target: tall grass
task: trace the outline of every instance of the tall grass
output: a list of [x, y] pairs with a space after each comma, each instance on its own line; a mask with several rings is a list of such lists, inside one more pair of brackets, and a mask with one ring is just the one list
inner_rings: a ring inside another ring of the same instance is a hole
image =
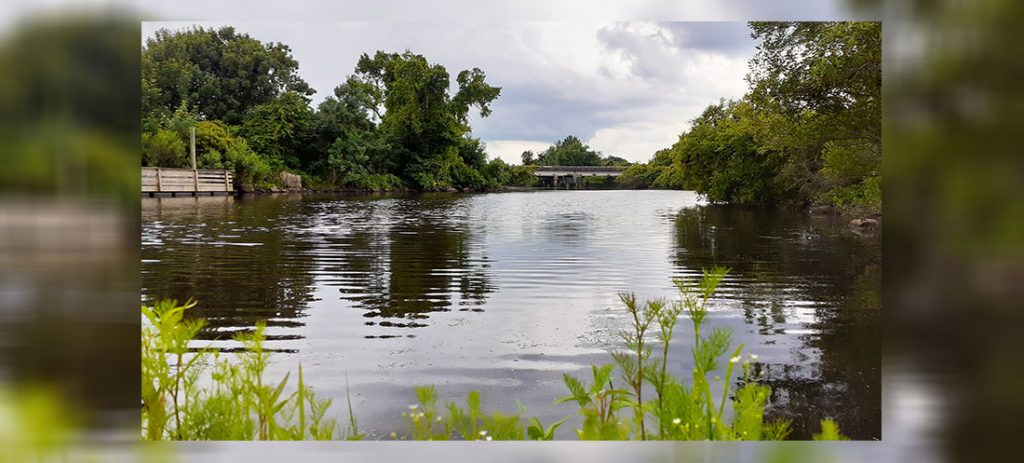
[[212, 349], [193, 349], [191, 345], [204, 324], [203, 320], [185, 318], [185, 312], [196, 304], [190, 302], [180, 306], [174, 301], [161, 301], [150, 307], [142, 306], [142, 313], [147, 322], [142, 329], [142, 435], [149, 440], [300, 440], [361, 439], [349, 404], [350, 417], [348, 427], [342, 428], [337, 420], [327, 416], [332, 400], [317, 398], [312, 388], [305, 382], [300, 364], [297, 374], [297, 384], [294, 390], [289, 389], [290, 372], [278, 381], [266, 381], [265, 374], [271, 354], [263, 348], [265, 326], [259, 323], [253, 332], [234, 336], [244, 348], [231, 359]]
[[[729, 271], [716, 267], [703, 273], [699, 281], [675, 280], [681, 297], [672, 303], [663, 299], [641, 300], [631, 293], [619, 294], [631, 326], [618, 334], [625, 348], [611, 352], [613, 363], [592, 366], [590, 382], [566, 374], [562, 376], [569, 394], [554, 403], [576, 403], [581, 421], [575, 432], [580, 440], [782, 440], [791, 434], [789, 420], [765, 420], [764, 412], [771, 390], [752, 374], [750, 361], [758, 356], [743, 354], [743, 344], [734, 347], [729, 329], [708, 326], [708, 304]], [[195, 304], [164, 301], [141, 309], [147, 321], [142, 331], [142, 433], [146, 439], [199, 440], [316, 440], [361, 438], [349, 400], [349, 425], [343, 429], [335, 418], [327, 418], [332, 401], [317, 398], [298, 367], [296, 389], [288, 389], [290, 373], [278, 381], [266, 381], [264, 375], [271, 356], [263, 347], [265, 327], [260, 323], [253, 332], [234, 337], [244, 348], [231, 360], [210, 349], [193, 349], [194, 338], [204, 325], [201, 320], [184, 318], [185, 312]], [[441, 408], [435, 386], [415, 386], [416, 401], [402, 415], [404, 434], [392, 433], [391, 438], [414, 440], [553, 440], [556, 431], [570, 416], [545, 426], [535, 416], [523, 421], [524, 407], [519, 404], [520, 414], [483, 411], [479, 391], [468, 392], [463, 406], [450, 400]], [[684, 315], [692, 323], [693, 337], [689, 352], [694, 367], [687, 379], [669, 374], [670, 344], [674, 341], [676, 324]], [[825, 418], [814, 440], [845, 440], [836, 422]]]

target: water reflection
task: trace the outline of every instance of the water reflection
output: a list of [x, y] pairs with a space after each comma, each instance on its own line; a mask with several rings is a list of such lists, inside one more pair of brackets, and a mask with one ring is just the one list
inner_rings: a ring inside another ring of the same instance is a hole
[[193, 298], [202, 302], [192, 314], [209, 320], [202, 339], [227, 339], [235, 332], [248, 330], [262, 320], [269, 328], [268, 340], [301, 339], [299, 331], [286, 329], [304, 326], [302, 320], [318, 286], [339, 288], [337, 309], [361, 309], [368, 325], [381, 327], [387, 332], [364, 335], [383, 338], [399, 336], [389, 329], [424, 327], [430, 312], [456, 310], [481, 312], [488, 293], [495, 290], [487, 275], [488, 259], [479, 242], [480, 231], [469, 224], [466, 205], [447, 197], [390, 198], [362, 197], [338, 200], [296, 195], [237, 199], [229, 197], [179, 198], [150, 198], [143, 200], [143, 292], [145, 300]]
[[771, 416], [793, 420], [794, 435], [807, 436], [818, 429], [818, 417], [831, 416], [843, 424], [843, 431], [858, 438], [880, 438], [880, 299], [881, 281], [879, 241], [857, 237], [845, 230], [842, 220], [832, 217], [808, 217], [802, 213], [771, 209], [707, 206], [680, 211], [675, 222], [676, 264], [683, 269], [697, 269], [722, 264], [733, 270], [723, 287], [721, 298], [737, 302], [746, 322], [756, 327], [762, 345], [773, 345], [779, 336], [794, 336], [800, 343], [788, 348], [793, 359], [758, 365], [773, 389]]
[[[334, 201], [326, 203], [318, 216], [317, 229], [329, 223], [347, 222], [346, 230], [333, 229], [317, 245], [323, 264], [320, 272], [324, 286], [338, 286], [341, 300], [350, 302], [353, 307], [363, 310], [367, 325], [389, 328], [411, 328], [424, 327], [431, 312], [444, 312], [452, 310], [480, 312], [489, 293], [495, 289], [487, 273], [490, 263], [480, 240], [480, 229], [475, 229], [470, 222], [467, 203], [448, 197], [427, 195], [414, 200], [400, 199], [371, 202]], [[395, 337], [395, 334], [369, 334], [364, 337]]]
[[[693, 275], [715, 264], [733, 268], [713, 305], [710, 324], [733, 329], [735, 341], [761, 357], [757, 366], [775, 390], [769, 414], [794, 420], [794, 437], [808, 438], [823, 415], [838, 419], [847, 435], [861, 439], [880, 437], [879, 242], [854, 236], [841, 221], [779, 210], [702, 206], [691, 191], [547, 191], [475, 195], [445, 194], [350, 196], [290, 196], [145, 200], [143, 206], [143, 290], [145, 298], [194, 296], [200, 303], [198, 315], [212, 319], [207, 340], [268, 321], [272, 348], [293, 353], [278, 357], [282, 371], [302, 361], [308, 380], [327, 396], [342, 402], [350, 391], [362, 426], [380, 437], [401, 429], [394, 405], [407, 403], [413, 384], [436, 384], [444, 397], [456, 397], [477, 389], [495, 405], [514, 411], [519, 400], [544, 422], [554, 422], [575, 410], [550, 406], [552, 399], [565, 395], [562, 373], [588, 376], [589, 364], [609, 362], [608, 349], [619, 347], [616, 333], [628, 323], [615, 294], [632, 290], [642, 297], [679, 297], [671, 278]], [[672, 346], [670, 371], [681, 376], [693, 369], [688, 344], [681, 342]], [[232, 342], [214, 342], [215, 347], [232, 349]], [[572, 438], [569, 424], [558, 438]], [[678, 339], [690, 339], [683, 323]]]
[[[286, 225], [303, 217], [305, 211], [296, 205], [301, 203], [285, 197], [271, 198], [254, 202], [225, 197], [202, 197], [198, 198], [148, 198], [143, 200], [142, 219], [143, 294], [145, 299], [173, 298], [182, 301], [190, 297], [202, 302], [191, 315], [207, 318], [207, 328], [201, 334], [202, 339], [229, 338], [232, 333], [252, 327], [259, 320], [271, 327], [300, 327], [304, 308], [311, 298], [315, 263], [310, 244], [292, 237]], [[296, 335], [269, 329], [269, 339], [289, 339]]]

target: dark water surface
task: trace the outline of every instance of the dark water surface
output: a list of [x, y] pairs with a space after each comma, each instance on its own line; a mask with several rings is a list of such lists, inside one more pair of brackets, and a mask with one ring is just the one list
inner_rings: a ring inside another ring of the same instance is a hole
[[[540, 191], [486, 194], [432, 194], [397, 196], [287, 196], [142, 199], [143, 298], [198, 299], [194, 314], [210, 320], [202, 345], [235, 348], [230, 334], [266, 320], [271, 349], [281, 350], [271, 373], [277, 377], [301, 361], [307, 381], [344, 408], [346, 378], [361, 429], [379, 438], [401, 428], [400, 414], [414, 401], [413, 384], [436, 384], [442, 401], [462, 399], [468, 390], [481, 390], [485, 406], [515, 413], [517, 400], [546, 423], [574, 413], [574, 406], [550, 404], [567, 393], [560, 377], [565, 373], [588, 377], [590, 363], [611, 363], [609, 352], [627, 321], [616, 293], [630, 290], [642, 297], [679, 297], [671, 279], [698, 275], [703, 268], [721, 264], [732, 269], [711, 309], [711, 326], [728, 326], [757, 361], [773, 391], [770, 415], [793, 419], [795, 438], [808, 438], [822, 416], [836, 417], [845, 433], [857, 439], [881, 438], [880, 359], [880, 242], [852, 235], [841, 220], [784, 210], [704, 206], [691, 191]], [[670, 354], [675, 374], [692, 370], [689, 345], [679, 341]], [[676, 330], [678, 341], [693, 338], [690, 324], [683, 321]], [[558, 438], [573, 438], [570, 426], [561, 427]]]

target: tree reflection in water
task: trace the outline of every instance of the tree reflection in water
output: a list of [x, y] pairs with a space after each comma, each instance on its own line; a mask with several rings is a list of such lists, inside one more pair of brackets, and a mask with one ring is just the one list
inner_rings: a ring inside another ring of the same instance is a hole
[[768, 412], [772, 417], [793, 419], [794, 435], [808, 435], [816, 430], [818, 417], [831, 416], [843, 424], [843, 431], [857, 439], [881, 438], [881, 348], [880, 344], [881, 280], [879, 240], [860, 238], [849, 232], [841, 219], [834, 217], [810, 217], [799, 211], [712, 205], [682, 210], [675, 218], [675, 263], [684, 274], [719, 264], [733, 269], [721, 293], [723, 303], [736, 303], [747, 323], [755, 326], [765, 345], [774, 343], [771, 337], [797, 332], [801, 347], [790, 353], [796, 360], [777, 364], [761, 363], [755, 367], [766, 374], [765, 382], [773, 388], [772, 405]]

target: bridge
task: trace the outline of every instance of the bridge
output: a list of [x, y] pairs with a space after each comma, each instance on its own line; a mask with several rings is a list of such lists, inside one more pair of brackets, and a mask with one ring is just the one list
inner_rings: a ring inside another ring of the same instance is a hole
[[573, 186], [579, 186], [579, 179], [587, 177], [593, 177], [597, 176], [606, 177], [617, 177], [627, 168], [623, 166], [540, 166], [534, 171], [534, 175], [540, 178], [545, 185], [557, 187], [563, 183], [567, 188]]

